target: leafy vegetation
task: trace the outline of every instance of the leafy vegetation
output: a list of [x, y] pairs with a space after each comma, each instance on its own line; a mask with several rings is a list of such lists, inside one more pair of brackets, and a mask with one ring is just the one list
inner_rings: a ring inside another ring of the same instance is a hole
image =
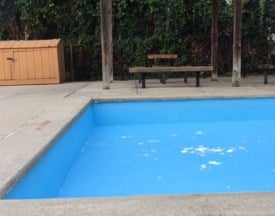
[[[174, 64], [179, 65], [189, 64], [198, 65], [206, 65], [210, 63], [211, 23], [211, 0], [113, 0], [113, 18], [114, 60], [115, 76], [123, 78], [128, 75], [127, 70], [129, 66], [146, 64], [146, 54], [151, 53], [176, 53], [179, 57]], [[80, 68], [82, 74], [78, 79], [98, 79], [101, 75], [100, 19], [99, 0], [0, 0], [0, 39], [5, 40], [62, 38], [65, 44], [83, 44], [85, 48], [85, 54], [76, 52], [76, 59], [86, 56], [85, 60]], [[275, 30], [275, 0], [243, 0], [243, 58], [247, 70], [254, 70], [257, 64], [268, 61], [268, 51], [272, 45], [271, 37]], [[233, 9], [231, 0], [219, 0], [219, 73], [225, 73], [231, 70], [232, 48], [232, 25]]]

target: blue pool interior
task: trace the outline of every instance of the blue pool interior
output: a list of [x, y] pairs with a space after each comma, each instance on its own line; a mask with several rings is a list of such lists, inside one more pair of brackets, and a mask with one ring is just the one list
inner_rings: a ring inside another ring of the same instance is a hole
[[104, 197], [177, 194], [206, 193], [257, 192], [275, 191], [275, 138], [274, 134], [275, 122], [275, 99], [271, 98], [263, 99], [222, 99], [122, 102], [112, 102], [92, 103], [68, 129], [16, 186], [7, 195], [5, 199], [75, 198], [82, 197]]

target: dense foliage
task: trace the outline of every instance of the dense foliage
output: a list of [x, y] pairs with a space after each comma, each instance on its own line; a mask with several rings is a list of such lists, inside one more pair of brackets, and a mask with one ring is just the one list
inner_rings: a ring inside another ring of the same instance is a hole
[[[210, 64], [211, 20], [211, 0], [113, 0], [113, 14], [114, 60], [115, 76], [122, 77], [127, 74], [127, 68], [132, 65], [145, 65], [147, 53], [176, 53], [179, 57], [174, 64], [181, 65], [187, 64], [200, 65]], [[75, 49], [76, 61], [80, 62], [78, 79], [96, 79], [101, 76], [100, 43], [100, 19], [99, 0], [0, 0], [0, 39], [4, 40], [15, 39], [35, 39], [62, 38], [65, 44], [83, 44], [85, 48], [85, 53]], [[244, 4], [243, 13], [243, 58], [247, 69], [253, 70], [259, 62], [268, 62], [268, 50], [271, 46], [271, 36], [275, 31], [275, 0], [243, 0]], [[232, 19], [233, 15], [232, 0], [219, 0], [219, 73], [225, 73], [231, 71], [232, 45]]]

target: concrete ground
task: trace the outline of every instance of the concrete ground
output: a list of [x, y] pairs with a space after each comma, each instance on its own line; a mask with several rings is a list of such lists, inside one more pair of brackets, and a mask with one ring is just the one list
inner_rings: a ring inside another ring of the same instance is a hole
[[[221, 78], [216, 82], [212, 82], [208, 79], [201, 79], [201, 88], [195, 88], [195, 79], [190, 79], [187, 85], [180, 79], [168, 80], [166, 85], [160, 84], [158, 80], [148, 80], [146, 89], [140, 89], [137, 81], [115, 81], [111, 86], [111, 90], [102, 90], [102, 82], [84, 82], [66, 83], [58, 85], [52, 85], [12, 86], [0, 87], [0, 199], [7, 192], [46, 150], [54, 140], [91, 100], [111, 100], [165, 98], [203, 98], [226, 97], [275, 97], [275, 76], [270, 76], [268, 85], [263, 85], [263, 76], [251, 76], [242, 80], [242, 86], [238, 88], [231, 88], [231, 78]], [[275, 192], [269, 193], [228, 194], [212, 195], [194, 195], [138, 197], [91, 199], [73, 199], [13, 201], [0, 200], [0, 216], [21, 215], [19, 216], [40, 215], [98, 215], [102, 216], [110, 215], [208, 215], [275, 215]]]

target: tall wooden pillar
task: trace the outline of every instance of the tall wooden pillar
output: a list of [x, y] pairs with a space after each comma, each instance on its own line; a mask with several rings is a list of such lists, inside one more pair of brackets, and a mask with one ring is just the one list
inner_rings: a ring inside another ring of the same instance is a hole
[[212, 0], [212, 17], [211, 36], [211, 61], [213, 68], [211, 79], [213, 81], [217, 81], [218, 77], [218, 0]]
[[242, 39], [242, 0], [234, 0], [234, 20], [233, 39], [233, 62], [232, 81], [232, 86], [234, 87], [238, 87], [240, 86], [241, 78], [241, 59]]
[[102, 64], [102, 71], [103, 85], [103, 89], [110, 89], [110, 84], [113, 80], [113, 56], [112, 35], [112, 0], [100, 0], [101, 18], [101, 34]]

